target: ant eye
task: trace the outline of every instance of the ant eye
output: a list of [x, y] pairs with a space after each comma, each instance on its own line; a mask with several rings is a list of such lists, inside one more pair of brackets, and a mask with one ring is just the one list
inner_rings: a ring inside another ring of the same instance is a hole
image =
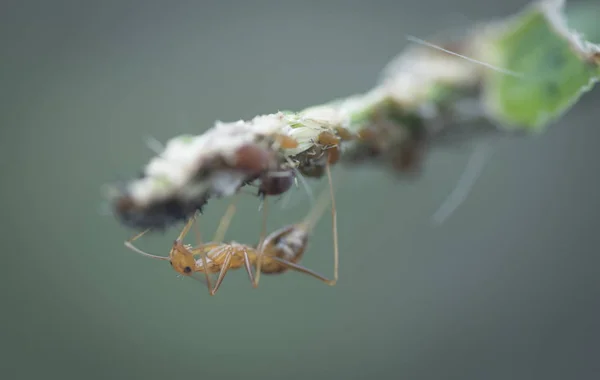
[[191, 271], [191, 267], [187, 266], [184, 268], [184, 272], [186, 273], [190, 273]]
[[173, 266], [173, 265], [172, 261], [169, 261], [170, 265]]

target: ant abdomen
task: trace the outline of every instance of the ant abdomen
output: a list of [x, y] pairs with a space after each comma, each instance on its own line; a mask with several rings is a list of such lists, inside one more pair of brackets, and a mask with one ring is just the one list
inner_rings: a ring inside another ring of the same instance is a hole
[[285, 260], [296, 263], [300, 261], [308, 243], [308, 232], [304, 229], [294, 225], [284, 230], [276, 239], [273, 243], [276, 256]]

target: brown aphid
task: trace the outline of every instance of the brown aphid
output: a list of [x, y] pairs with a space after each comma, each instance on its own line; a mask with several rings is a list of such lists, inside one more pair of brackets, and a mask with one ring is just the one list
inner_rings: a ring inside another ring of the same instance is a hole
[[377, 135], [375, 131], [371, 128], [364, 128], [358, 132], [358, 137], [360, 140], [367, 141], [373, 141], [377, 139]]
[[268, 169], [273, 163], [275, 159], [275, 153], [268, 149], [256, 144], [246, 144], [237, 149], [234, 156], [233, 166], [235, 169], [245, 171], [252, 175], [256, 175]]
[[292, 149], [297, 148], [299, 144], [298, 141], [291, 137], [282, 134], [276, 133], [278, 134], [274, 134], [274, 136], [275, 140], [281, 149]]
[[350, 141], [355, 139], [357, 137], [345, 128], [341, 127], [337, 126], [339, 127], [335, 127], [335, 130], [337, 134], [342, 141]]
[[[235, 210], [231, 204], [226, 214], [222, 218], [218, 229], [212, 242], [201, 244], [199, 237], [197, 246], [184, 245], [183, 240], [195, 222], [196, 217], [190, 218], [174, 243], [168, 257], [158, 256], [147, 253], [135, 247], [132, 243], [143, 235], [147, 230], [126, 241], [125, 245], [132, 250], [145, 256], [170, 262], [173, 269], [181, 275], [197, 279], [194, 275], [198, 273], [204, 273], [205, 281], [210, 295], [215, 295], [219, 288], [228, 270], [244, 267], [253, 286], [257, 288], [261, 273], [268, 274], [279, 274], [292, 270], [307, 274], [322, 281], [331, 286], [335, 285], [338, 279], [339, 256], [338, 247], [337, 222], [331, 175], [328, 164], [327, 171], [330, 185], [329, 194], [323, 193], [303, 222], [285, 227], [270, 234], [255, 247], [234, 242], [228, 243], [221, 243]], [[334, 279], [329, 279], [299, 264], [308, 244], [309, 236], [329, 204], [331, 197], [334, 247]], [[211, 274], [219, 274], [213, 287], [211, 278]], [[266, 223], [262, 223], [264, 232]], [[256, 271], [251, 271], [254, 265]]]
[[328, 146], [338, 146], [340, 142], [340, 138], [330, 132], [324, 131], [319, 134], [317, 138], [317, 143], [321, 145]]
[[395, 170], [403, 173], [410, 172], [415, 173], [419, 172], [422, 161], [424, 146], [418, 142], [413, 140], [410, 140], [400, 144], [392, 158], [392, 165]]
[[116, 200], [115, 204], [115, 208], [118, 213], [125, 213], [137, 207], [133, 199], [128, 195], [122, 195]]
[[321, 132], [317, 138], [317, 143], [323, 146], [325, 150], [327, 150], [328, 155], [327, 162], [332, 165], [336, 163], [339, 160], [340, 156], [339, 146], [340, 142], [340, 138], [329, 132]]
[[299, 170], [305, 177], [314, 178], [320, 178], [322, 177], [324, 173], [324, 169], [323, 165], [314, 162], [309, 160], [307, 160], [299, 166]]
[[258, 192], [259, 196], [273, 196], [280, 195], [288, 191], [293, 185], [295, 177], [295, 172], [292, 168], [288, 170], [284, 170], [264, 173], [260, 178], [260, 183]]
[[371, 128], [365, 128], [358, 132], [358, 137], [362, 142], [361, 142], [363, 154], [367, 157], [376, 157], [381, 155], [385, 150], [380, 141], [378, 133]]
[[327, 162], [332, 165], [333, 165], [339, 161], [340, 157], [341, 156], [339, 147], [335, 146], [328, 149], [328, 153]]

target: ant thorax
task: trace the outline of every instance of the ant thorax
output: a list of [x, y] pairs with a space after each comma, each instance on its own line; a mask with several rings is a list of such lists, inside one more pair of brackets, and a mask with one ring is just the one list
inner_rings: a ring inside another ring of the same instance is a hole
[[[251, 248], [246, 245], [240, 243], [234, 242], [219, 244], [209, 244], [204, 247], [205, 254], [206, 264], [209, 267], [215, 264], [219, 264], [222, 259], [229, 253], [234, 254], [233, 258], [240, 257], [241, 253]], [[195, 260], [197, 268], [204, 268], [204, 262], [200, 254], [199, 257]]]
[[[204, 268], [204, 265], [202, 257], [195, 259], [196, 267], [197, 268]], [[206, 259], [207, 266], [209, 266], [213, 264], [213, 261], [210, 256], [209, 257], [207, 254]]]

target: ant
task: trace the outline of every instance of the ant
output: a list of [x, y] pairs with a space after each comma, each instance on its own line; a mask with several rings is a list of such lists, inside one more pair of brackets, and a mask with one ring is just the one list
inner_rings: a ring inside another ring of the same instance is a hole
[[[231, 204], [221, 220], [213, 241], [203, 244], [198, 233], [197, 239], [199, 244], [195, 247], [183, 244], [183, 240], [196, 220], [196, 215], [190, 218], [173, 244], [168, 257], [158, 256], [147, 253], [135, 247], [132, 243], [148, 231], [144, 231], [124, 243], [130, 249], [145, 256], [161, 260], [169, 261], [174, 270], [184, 276], [189, 276], [196, 279], [193, 275], [200, 272], [204, 273], [205, 283], [210, 295], [215, 295], [229, 269], [238, 269], [244, 266], [254, 288], [258, 287], [260, 274], [279, 274], [292, 270], [307, 274], [331, 286], [336, 285], [338, 278], [339, 257], [336, 209], [332, 178], [329, 163], [325, 166], [329, 184], [329, 191], [322, 194], [302, 222], [284, 227], [273, 232], [264, 238], [266, 226], [266, 211], [264, 215], [260, 243], [255, 247], [234, 242], [226, 243], [221, 242], [235, 212], [235, 203]], [[331, 201], [331, 205], [334, 248], [334, 279], [329, 279], [299, 264], [308, 244], [309, 236]], [[216, 283], [212, 286], [211, 275], [218, 273]], [[255, 266], [255, 274], [251, 269]]]

